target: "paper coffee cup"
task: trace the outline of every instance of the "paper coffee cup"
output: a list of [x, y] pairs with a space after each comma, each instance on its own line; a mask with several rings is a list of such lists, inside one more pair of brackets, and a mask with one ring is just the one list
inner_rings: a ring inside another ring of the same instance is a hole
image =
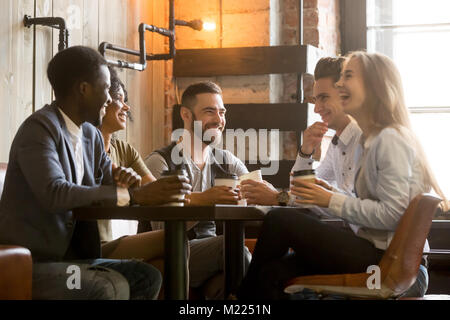
[[216, 177], [214, 181], [214, 186], [225, 186], [230, 187], [234, 190], [237, 186], [239, 181], [238, 182], [237, 176], [234, 175], [234, 179], [233, 177]]
[[[311, 169], [312, 170], [304, 170], [294, 171], [291, 180], [292, 181], [298, 180], [305, 181], [313, 183], [315, 182], [315, 170]], [[314, 207], [314, 205], [310, 205], [300, 204], [296, 203], [296, 206], [300, 206], [303, 208], [309, 208]], [[299, 200], [303, 199], [302, 198], [298, 196], [292, 196], [295, 198]]]
[[[165, 177], [163, 178], [174, 176], [183, 176], [187, 177], [187, 171], [183, 168], [179, 168], [181, 169], [171, 170], [165, 170], [162, 172], [161, 177]], [[178, 207], [184, 206], [184, 202], [168, 202], [168, 203], [161, 205], [164, 206], [180, 206]], [[179, 194], [171, 197], [172, 199], [177, 200], [184, 200], [185, 198], [185, 194]]]
[[[214, 182], [214, 186], [225, 186], [233, 188], [231, 189], [236, 189], [239, 183], [239, 181], [238, 177], [234, 174], [221, 174], [216, 176]], [[247, 200], [243, 199], [242, 200], [238, 201], [238, 205], [245, 205], [246, 207], [246, 201]], [[243, 200], [245, 200], [245, 203], [242, 201]]]

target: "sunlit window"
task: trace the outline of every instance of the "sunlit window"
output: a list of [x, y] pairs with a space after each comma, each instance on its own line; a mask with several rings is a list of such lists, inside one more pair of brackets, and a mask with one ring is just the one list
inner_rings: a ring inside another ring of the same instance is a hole
[[413, 127], [423, 146], [440, 185], [446, 195], [450, 197], [450, 169], [449, 165], [450, 151], [448, 141], [450, 137], [450, 9], [450, 0], [367, 0], [367, 51], [384, 53], [394, 60], [401, 73], [405, 93], [406, 103], [410, 110]]

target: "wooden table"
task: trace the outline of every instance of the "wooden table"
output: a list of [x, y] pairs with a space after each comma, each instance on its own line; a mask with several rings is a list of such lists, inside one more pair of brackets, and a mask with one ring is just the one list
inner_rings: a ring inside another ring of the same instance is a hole
[[225, 298], [231, 293], [235, 294], [244, 274], [244, 231], [245, 221], [258, 220], [263, 220], [266, 211], [254, 206], [216, 205], [197, 207], [192, 206], [180, 207], [148, 206], [116, 207], [89, 207], [73, 209], [74, 219], [81, 220], [115, 219], [130, 220], [142, 220], [165, 221], [165, 278], [164, 282], [165, 298], [169, 300], [187, 300], [186, 275], [186, 227], [186, 221], [224, 221], [224, 262], [225, 284]]

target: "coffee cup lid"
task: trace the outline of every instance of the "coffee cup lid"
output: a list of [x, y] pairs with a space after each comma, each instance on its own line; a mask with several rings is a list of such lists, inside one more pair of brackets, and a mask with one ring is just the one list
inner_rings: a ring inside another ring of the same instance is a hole
[[301, 170], [295, 171], [293, 172], [293, 176], [300, 176], [315, 175], [315, 170], [313, 169], [309, 169], [311, 170]]
[[183, 167], [178, 167], [173, 170], [167, 169], [168, 170], [163, 170], [161, 175], [164, 176], [181, 175], [187, 175], [187, 172], [185, 168]]
[[229, 179], [238, 180], [238, 176], [235, 174], [224, 172], [217, 172], [215, 176], [215, 179]]

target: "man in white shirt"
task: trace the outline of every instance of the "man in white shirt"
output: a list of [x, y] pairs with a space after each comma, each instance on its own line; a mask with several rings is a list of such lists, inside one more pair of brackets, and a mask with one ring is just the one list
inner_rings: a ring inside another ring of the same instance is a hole
[[[72, 208], [96, 205], [114, 206], [127, 205], [131, 202], [142, 204], [162, 204], [170, 201], [172, 195], [189, 192], [188, 180], [174, 177], [138, 187], [139, 179], [134, 172], [120, 168], [112, 170], [112, 164], [104, 150], [102, 137], [96, 126], [101, 123], [105, 107], [111, 100], [109, 94], [110, 76], [105, 59], [96, 50], [86, 47], [74, 46], [60, 52], [50, 61], [47, 72], [56, 100], [28, 117], [19, 129], [12, 144], [2, 197], [0, 203], [0, 243], [24, 246], [31, 251], [33, 259], [33, 299], [155, 299], [158, 295], [162, 280], [160, 272], [151, 265], [137, 261], [100, 259], [101, 253], [97, 221], [78, 221], [73, 219]], [[168, 192], [160, 191], [168, 188], [172, 190]]]

